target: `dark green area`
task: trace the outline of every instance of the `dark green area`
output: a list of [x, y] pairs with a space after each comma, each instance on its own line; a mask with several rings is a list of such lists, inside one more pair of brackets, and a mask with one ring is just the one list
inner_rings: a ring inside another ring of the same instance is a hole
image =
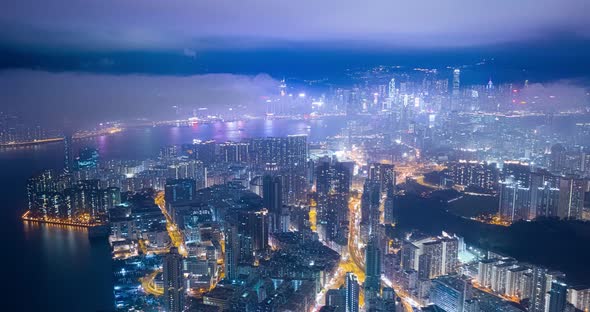
[[463, 194], [461, 198], [451, 202], [448, 206], [449, 212], [450, 212], [459, 216], [467, 217], [467, 218], [480, 216], [481, 215], [487, 215], [494, 214], [498, 212], [498, 197], [494, 196], [480, 196]]
[[416, 229], [431, 235], [440, 235], [441, 231], [446, 231], [464, 237], [465, 242], [483, 249], [503, 253], [521, 261], [562, 271], [566, 274], [570, 282], [576, 284], [590, 284], [590, 265], [588, 265], [590, 253], [590, 223], [579, 221], [563, 221], [552, 219], [544, 219], [533, 222], [519, 222], [508, 227], [485, 224], [458, 216], [448, 212], [447, 196], [434, 196], [425, 198], [412, 194], [398, 197], [398, 220], [397, 233]]

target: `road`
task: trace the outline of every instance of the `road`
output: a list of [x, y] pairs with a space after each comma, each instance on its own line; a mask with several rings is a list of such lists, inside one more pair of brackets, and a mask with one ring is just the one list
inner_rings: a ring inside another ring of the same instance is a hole
[[180, 254], [187, 258], [188, 252], [185, 243], [184, 237], [182, 233], [178, 227], [173, 222], [171, 217], [167, 211], [165, 202], [164, 191], [159, 191], [154, 200], [156, 205], [158, 205], [165, 217], [167, 221], [166, 227], [169, 235], [171, 239], [173, 246], [177, 247]]
[[156, 296], [160, 296], [164, 294], [164, 289], [156, 286], [154, 281], [156, 277], [161, 271], [162, 270], [157, 270], [140, 279], [142, 289], [147, 293]]
[[[365, 280], [365, 274], [364, 269], [365, 265], [364, 260], [364, 247], [360, 238], [360, 225], [361, 215], [360, 203], [361, 193], [358, 193], [356, 196], [352, 196], [349, 205], [349, 212], [350, 224], [348, 248], [350, 257], [349, 260], [350, 264], [342, 262], [340, 266], [343, 269], [347, 269], [357, 275], [361, 282]], [[386, 278], [382, 277], [383, 284], [393, 288], [401, 299], [405, 312], [413, 312], [413, 307], [419, 307], [419, 305], [404, 292], [401, 288], [396, 286]]]

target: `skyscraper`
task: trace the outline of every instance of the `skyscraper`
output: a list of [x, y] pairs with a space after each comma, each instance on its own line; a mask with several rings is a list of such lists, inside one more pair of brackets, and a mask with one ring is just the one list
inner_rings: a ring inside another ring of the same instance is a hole
[[396, 200], [396, 195], [392, 196], [388, 195], [385, 200], [384, 203], [384, 223], [387, 224], [393, 224], [397, 223]]
[[307, 163], [308, 154], [307, 135], [290, 135], [286, 137], [287, 143], [287, 153], [286, 157], [287, 167], [292, 170], [298, 173], [304, 174]]
[[282, 196], [283, 192], [282, 181], [280, 176], [265, 175], [263, 178], [263, 207], [267, 209], [270, 215], [270, 222], [272, 231], [278, 231], [279, 225], [279, 218], [283, 204], [283, 198]]
[[209, 140], [211, 141], [203, 141], [197, 140], [199, 141], [194, 141], [192, 147], [191, 151], [192, 151], [191, 157], [202, 162], [207, 165], [215, 162], [216, 158], [216, 145], [215, 141]]
[[369, 180], [379, 183], [380, 188], [380, 192], [384, 194], [394, 194], [394, 189], [396, 181], [396, 176], [395, 169], [394, 165], [390, 164], [380, 163], [373, 163], [369, 166], [368, 179]]
[[512, 222], [527, 218], [529, 216], [530, 200], [530, 188], [523, 186], [521, 181], [516, 180], [511, 176], [504, 181], [500, 182], [499, 214], [506, 220]]
[[449, 165], [449, 175], [455, 185], [468, 186], [474, 185], [483, 189], [494, 190], [498, 179], [498, 171], [495, 164], [491, 164], [473, 161], [458, 161], [460, 162], [453, 163]]
[[172, 203], [184, 201], [190, 201], [194, 198], [196, 191], [196, 181], [192, 179], [170, 179], [166, 181], [165, 190], [165, 199], [167, 204]]
[[438, 240], [422, 243], [422, 253], [419, 257], [419, 267], [418, 271], [421, 278], [430, 279], [442, 275], [443, 261], [443, 245], [442, 241]]
[[237, 267], [239, 260], [239, 255], [240, 251], [239, 242], [238, 231], [236, 227], [231, 225], [227, 225], [224, 233], [225, 239], [225, 257], [224, 261], [225, 267], [225, 278], [231, 281], [236, 280], [238, 275], [237, 272]]
[[269, 228], [268, 221], [268, 212], [265, 208], [259, 211], [242, 211], [240, 214], [240, 235], [245, 235], [251, 238], [252, 244], [252, 250], [257, 254], [264, 252], [267, 249], [269, 236], [268, 229]]
[[584, 203], [584, 197], [586, 186], [588, 182], [587, 180], [575, 177], [562, 177], [559, 182], [559, 190], [558, 217], [563, 219], [570, 218], [576, 219], [580, 218]]
[[382, 262], [381, 255], [382, 255], [377, 242], [377, 238], [373, 235], [369, 240], [369, 241], [365, 249], [365, 274], [366, 276], [364, 285], [365, 291], [365, 296], [369, 298], [374, 297], [380, 292], [381, 278], [381, 268]]
[[171, 247], [169, 253], [164, 256], [163, 263], [164, 296], [165, 300], [165, 308], [167, 312], [179, 312], [185, 310], [184, 301], [184, 285], [182, 267], [182, 256], [178, 253], [178, 249], [175, 247]]
[[219, 157], [222, 162], [238, 163], [245, 162], [249, 161], [249, 155], [250, 143], [246, 142], [228, 142], [219, 144]]
[[442, 240], [443, 248], [442, 253], [443, 257], [441, 267], [442, 265], [442, 270], [441, 274], [446, 275], [450, 274], [455, 273], [457, 268], [459, 256], [459, 238], [455, 237], [444, 237]]
[[533, 186], [531, 189], [531, 199], [528, 219], [533, 219], [540, 216], [552, 217], [556, 217], [558, 213], [559, 198], [560, 192], [559, 188], [551, 187], [548, 182], [544, 182], [543, 185], [537, 186], [535, 183], [534, 179], [532, 180]]
[[346, 275], [345, 285], [346, 289], [346, 312], [359, 312], [359, 284], [357, 276], [351, 272], [347, 272]]
[[459, 239], [455, 236], [451, 236], [445, 233], [443, 237], [431, 237], [412, 242], [406, 241], [403, 243], [401, 253], [401, 262], [403, 270], [417, 270], [420, 278], [429, 279], [442, 275], [452, 274], [456, 271], [458, 259]]
[[560, 144], [556, 144], [551, 147], [550, 167], [551, 172], [559, 173], [564, 169], [566, 161], [566, 150], [564, 146]]
[[304, 171], [307, 161], [307, 135], [291, 135], [287, 137], [269, 137], [252, 139], [251, 145], [254, 155], [254, 161], [260, 166], [264, 166], [267, 164], [272, 163], [277, 165], [279, 171], [287, 169], [298, 171]]
[[388, 97], [393, 100], [396, 97], [397, 93], [396, 89], [395, 78], [392, 78], [389, 83], [388, 88]]
[[326, 293], [326, 305], [331, 307], [340, 308], [342, 311], [346, 309], [346, 289], [342, 288], [338, 289], [329, 289]]
[[465, 301], [467, 284], [464, 280], [451, 276], [438, 277], [432, 281], [432, 285], [430, 295], [431, 302], [448, 312], [463, 312]]
[[460, 69], [454, 69], [453, 73], [452, 84], [452, 94], [450, 104], [450, 111], [454, 111], [460, 109], [461, 107], [460, 86]]
[[460, 84], [460, 69], [454, 69], [453, 74], [453, 85], [452, 83], [453, 91], [453, 95], [457, 95], [459, 94]]
[[502, 171], [502, 176], [503, 180], [507, 180], [507, 179], [511, 178], [515, 181], [520, 182], [521, 186], [526, 187], [526, 188], [530, 187], [531, 173], [530, 164], [517, 161], [504, 161]]
[[334, 241], [341, 232], [340, 222], [347, 222], [348, 218], [348, 200], [350, 192], [352, 173], [348, 163], [342, 162], [332, 161], [326, 158], [321, 160], [318, 164], [316, 170], [316, 189], [318, 201], [318, 221], [320, 237], [325, 240]]
[[72, 136], [68, 134], [67, 133], [64, 137], [64, 173], [68, 174], [69, 173], [71, 172], [72, 166], [73, 157], [72, 144]]
[[551, 285], [551, 289], [549, 292], [549, 301], [548, 312], [563, 312], [566, 306], [567, 292], [567, 285], [559, 281], [554, 280]]
[[530, 303], [530, 312], [545, 312], [545, 295], [547, 291], [546, 286], [546, 277], [547, 269], [535, 266], [532, 270], [532, 285]]
[[283, 203], [290, 204], [296, 204], [305, 199], [307, 188], [306, 178], [307, 172], [307, 136], [303, 135], [292, 135], [287, 137], [269, 137], [252, 139], [251, 143], [252, 155], [252, 159], [259, 168], [267, 168], [272, 167], [276, 175], [280, 175], [282, 178]]
[[375, 231], [379, 223], [380, 215], [379, 207], [380, 201], [380, 185], [378, 181], [368, 179], [365, 182], [363, 188], [363, 193], [361, 199], [361, 225], [366, 228], [365, 237], [372, 235]]

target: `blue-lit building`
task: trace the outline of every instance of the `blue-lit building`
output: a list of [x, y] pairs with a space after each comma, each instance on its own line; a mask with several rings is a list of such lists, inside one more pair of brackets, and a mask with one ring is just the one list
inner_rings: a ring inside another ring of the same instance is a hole
[[559, 281], [553, 281], [551, 284], [551, 289], [549, 292], [549, 297], [550, 295], [549, 301], [548, 312], [563, 312], [565, 309], [567, 301], [567, 285]]
[[346, 275], [345, 285], [346, 293], [345, 301], [346, 299], [346, 312], [359, 312], [359, 289], [360, 288], [358, 279], [356, 275], [350, 272], [349, 271]]
[[169, 253], [164, 256], [163, 261], [164, 298], [165, 311], [170, 312], [178, 312], [185, 311], [185, 288], [182, 267], [182, 257], [178, 252], [177, 247], [172, 247]]
[[79, 170], [84, 169], [97, 168], [99, 161], [99, 155], [98, 150], [89, 147], [85, 147], [79, 150], [79, 155], [76, 159], [76, 168]]
[[166, 203], [172, 203], [185, 201], [189, 201], [193, 200], [196, 192], [196, 181], [191, 179], [171, 179], [166, 182], [165, 189], [165, 197]]
[[455, 277], [447, 276], [434, 279], [432, 282], [430, 297], [432, 303], [448, 312], [463, 312], [465, 301], [467, 285], [465, 281]]

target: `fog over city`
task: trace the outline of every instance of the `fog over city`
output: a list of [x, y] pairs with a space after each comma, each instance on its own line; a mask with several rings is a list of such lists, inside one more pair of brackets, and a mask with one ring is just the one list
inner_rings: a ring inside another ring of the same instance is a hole
[[262, 74], [254, 76], [227, 74], [212, 74], [189, 76], [124, 75], [65, 72], [60, 73], [26, 70], [0, 71], [0, 111], [16, 113], [31, 121], [51, 126], [63, 126], [64, 121], [77, 124], [102, 122], [108, 120], [120, 120], [138, 118], [148, 118], [152, 120], [177, 118], [174, 106], [188, 108], [187, 114], [191, 116], [193, 108], [208, 108], [209, 114], [230, 113], [229, 108], [247, 107], [241, 110], [254, 115], [264, 114], [265, 110], [263, 97], [276, 91], [280, 82], [267, 75]]
[[[85, 123], [96, 123], [105, 121], [144, 118], [157, 121], [191, 116], [194, 110], [207, 108], [206, 114], [231, 116], [233, 108], [240, 113], [255, 116], [263, 116], [267, 109], [265, 101], [270, 96], [277, 94], [280, 81], [267, 75], [211, 74], [184, 76], [128, 74], [117, 75], [79, 72], [51, 72], [28, 70], [8, 70], [0, 72], [0, 111], [18, 114], [29, 121], [47, 126], [60, 127], [66, 122], [81, 125]], [[573, 109], [583, 109], [588, 106], [588, 90], [582, 82], [574, 80], [560, 80], [543, 83], [531, 83], [517, 95], [518, 101], [527, 100], [527, 104], [514, 106], [515, 110], [555, 112]], [[310, 95], [318, 98], [327, 90], [321, 90]], [[184, 110], [179, 116], [179, 107]]]

